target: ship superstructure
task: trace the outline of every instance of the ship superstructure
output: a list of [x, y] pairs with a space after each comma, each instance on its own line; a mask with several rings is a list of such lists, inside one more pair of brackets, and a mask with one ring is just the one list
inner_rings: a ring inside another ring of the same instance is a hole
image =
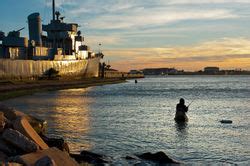
[[[52, 0], [52, 19], [48, 25], [42, 25], [41, 18], [39, 13], [33, 13], [28, 16], [29, 38], [24, 37], [20, 37], [20, 32], [23, 28], [18, 30], [9, 32], [6, 36], [4, 32], [0, 31], [0, 60], [27, 60], [40, 61], [44, 63], [47, 61], [64, 61], [84, 61], [88, 66], [92, 66], [89, 61], [95, 59], [99, 60], [104, 57], [102, 53], [93, 53], [87, 45], [84, 45], [84, 38], [81, 34], [81, 31], [78, 30], [79, 25], [75, 23], [65, 23], [64, 19], [58, 11], [55, 11], [55, 0]], [[0, 67], [0, 79], [1, 77], [1, 72], [8, 76], [7, 70], [11, 70], [2, 67], [2, 70]], [[42, 71], [46, 70], [48, 67], [43, 67]], [[96, 68], [99, 69], [99, 62]], [[60, 71], [60, 66], [56, 68]], [[89, 68], [85, 67], [85, 71]], [[42, 33], [45, 32], [45, 34]]]
[[[29, 40], [24, 37], [20, 37], [20, 30], [9, 32], [6, 37], [3, 32], [0, 32], [0, 40], [2, 41], [2, 45], [0, 47], [0, 58], [22, 59], [45, 60], [70, 60], [94, 58], [96, 55], [90, 51], [89, 47], [83, 44], [84, 38], [78, 30], [79, 25], [75, 23], [64, 23], [63, 21], [64, 17], [61, 17], [60, 12], [56, 11], [55, 13], [55, 1], [53, 0], [52, 3], [52, 19], [50, 23], [46, 25], [41, 25], [41, 18], [39, 13], [34, 13], [28, 16]], [[48, 35], [42, 35], [44, 30]]]

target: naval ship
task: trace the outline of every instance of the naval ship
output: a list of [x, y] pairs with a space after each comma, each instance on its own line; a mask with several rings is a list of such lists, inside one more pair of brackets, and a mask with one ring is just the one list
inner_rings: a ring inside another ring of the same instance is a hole
[[24, 28], [17, 30], [11, 31], [6, 36], [4, 32], [0, 31], [0, 79], [35, 79], [40, 77], [47, 71], [52, 68], [59, 72], [60, 77], [74, 77], [78, 76], [85, 77], [98, 77], [100, 62], [104, 55], [99, 51], [97, 54], [90, 50], [89, 46], [84, 45], [84, 38], [81, 33], [81, 31], [78, 31], [79, 25], [75, 23], [65, 23], [64, 20], [59, 11], [55, 11], [55, 0], [52, 0], [52, 19], [48, 25], [42, 25], [41, 17], [39, 13], [33, 13], [28, 16], [29, 39], [26, 37], [21, 37], [20, 32]]

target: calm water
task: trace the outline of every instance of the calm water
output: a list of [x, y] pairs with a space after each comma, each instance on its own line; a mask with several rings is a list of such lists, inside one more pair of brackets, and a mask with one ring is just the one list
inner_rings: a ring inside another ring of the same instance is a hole
[[[36, 94], [35, 95], [22, 97], [5, 101], [8, 105], [16, 107], [25, 112], [47, 120], [49, 124], [48, 134], [51, 136], [63, 136], [70, 144], [72, 151], [80, 151], [84, 149], [114, 157], [117, 164], [122, 163], [121, 158], [127, 155], [148, 152], [164, 151], [170, 156], [185, 163], [221, 163], [250, 164], [250, 77], [244, 76], [177, 76], [175, 77], [152, 77], [139, 80], [137, 85], [132, 80], [122, 84], [112, 85], [108, 85], [84, 89], [63, 90]], [[187, 104], [194, 100], [188, 113], [189, 121], [186, 126], [178, 126], [173, 120], [175, 112], [175, 107], [180, 97], [185, 98]], [[228, 119], [233, 120], [233, 124], [222, 124], [218, 122], [222, 119]]]

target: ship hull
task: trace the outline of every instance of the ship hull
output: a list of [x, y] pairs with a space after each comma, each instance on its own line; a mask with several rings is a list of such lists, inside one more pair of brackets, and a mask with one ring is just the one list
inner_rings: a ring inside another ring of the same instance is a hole
[[51, 68], [53, 68], [58, 71], [59, 71], [59, 75], [62, 77], [98, 77], [99, 73], [99, 67], [100, 57], [90, 59], [82, 60], [59, 61], [53, 61], [41, 60], [37, 61], [31, 60], [16, 60], [4, 59], [0, 59], [0, 80], [7, 79], [34, 79], [38, 78], [44, 74], [45, 72]]

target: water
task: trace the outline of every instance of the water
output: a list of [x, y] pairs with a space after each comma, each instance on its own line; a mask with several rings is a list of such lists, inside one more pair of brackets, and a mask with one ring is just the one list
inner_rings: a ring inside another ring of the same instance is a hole
[[[122, 163], [121, 158], [127, 155], [149, 152], [163, 151], [173, 158], [188, 164], [199, 163], [230, 163], [246, 165], [250, 164], [250, 83], [250, 76], [169, 76], [167, 77], [151, 77], [139, 80], [137, 85], [132, 79], [126, 83], [113, 85], [108, 85], [83, 89], [74, 89], [34, 94], [34, 95], [17, 98], [6, 101], [6, 104], [13, 106], [25, 112], [47, 120], [49, 125], [48, 136], [63, 136], [70, 144], [71, 151], [77, 152], [84, 149], [114, 157], [115, 163]], [[174, 121], [175, 107], [180, 97], [186, 98], [186, 105], [194, 100], [188, 113], [189, 121], [186, 126], [178, 126]], [[221, 124], [219, 121], [223, 119], [229, 119], [233, 121], [233, 124]]]

